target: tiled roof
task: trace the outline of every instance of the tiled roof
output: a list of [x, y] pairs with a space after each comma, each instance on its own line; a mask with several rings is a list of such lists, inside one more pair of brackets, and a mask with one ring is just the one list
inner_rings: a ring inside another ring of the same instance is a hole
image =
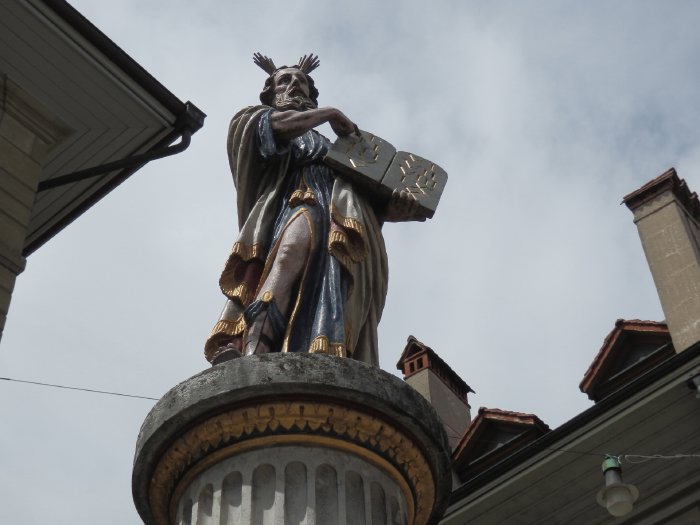
[[[618, 319], [614, 327], [606, 337], [601, 348], [586, 372], [579, 386], [580, 390], [596, 401], [611, 392], [611, 387], [618, 387], [654, 366], [660, 360], [673, 355], [673, 351], [669, 344], [671, 340], [667, 325], [663, 322], [647, 321], [635, 319], [631, 320]], [[661, 354], [656, 354], [657, 350], [661, 350]], [[614, 379], [621, 374], [625, 376]], [[605, 385], [612, 380], [611, 385]]]
[[443, 382], [459, 396], [464, 398], [466, 403], [466, 397], [469, 392], [475, 393], [467, 383], [455, 372], [451, 368], [446, 362], [442, 360], [436, 352], [413, 336], [411, 335], [407, 338], [407, 343], [396, 366], [400, 370], [404, 371], [404, 378], [410, 376], [413, 372], [408, 371], [406, 366], [411, 359], [418, 356], [418, 354], [427, 354], [429, 358], [428, 361], [428, 368], [432, 369]]
[[462, 479], [470, 477], [483, 470], [532, 442], [549, 431], [549, 427], [535, 415], [531, 414], [481, 407], [477, 416], [471, 423], [453, 452], [453, 462], [455, 470]]

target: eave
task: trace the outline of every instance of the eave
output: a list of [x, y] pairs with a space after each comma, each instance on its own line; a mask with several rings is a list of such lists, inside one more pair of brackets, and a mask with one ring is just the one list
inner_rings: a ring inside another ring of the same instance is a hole
[[[700, 444], [700, 428], [697, 424], [698, 401], [686, 384], [689, 376], [697, 374], [700, 369], [700, 343], [666, 361], [601, 400], [593, 406], [519, 451], [465, 482], [452, 493], [450, 505], [441, 523], [447, 525], [471, 522], [496, 523], [547, 523], [555, 517], [562, 522], [608, 523], [609, 515], [595, 503], [595, 494], [602, 486], [601, 462], [604, 454], [669, 454], [695, 451]], [[700, 488], [700, 478], [692, 461], [672, 463], [651, 461], [625, 468], [625, 480], [638, 486], [642, 495], [630, 518], [648, 517], [662, 511], [659, 502], [680, 491]], [[674, 439], [668, 438], [671, 431]]]
[[[204, 115], [193, 104], [182, 102], [64, 0], [28, 0], [24, 2], [9, 2], [0, 4], [0, 71], [5, 83], [20, 88], [26, 97], [66, 131], [47, 153], [39, 184], [79, 171], [161, 149], [184, 135], [196, 132], [203, 124]], [[37, 194], [24, 245], [23, 256], [31, 253], [145, 164], [140, 162], [101, 173], [95, 176], [42, 191]]]

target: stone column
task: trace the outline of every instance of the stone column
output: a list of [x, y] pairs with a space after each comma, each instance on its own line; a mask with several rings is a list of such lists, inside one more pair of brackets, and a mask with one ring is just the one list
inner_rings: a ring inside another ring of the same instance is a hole
[[22, 254], [37, 188], [47, 155], [51, 148], [71, 133], [69, 128], [10, 79], [0, 71], [0, 336], [4, 326], [16, 277], [23, 271], [26, 261]]
[[425, 400], [401, 380], [364, 363], [329, 356], [287, 353], [239, 358], [218, 365], [178, 385], [162, 398], [146, 418], [138, 439], [133, 478], [133, 492], [138, 511], [147, 525], [370, 525], [424, 525], [440, 518], [450, 492], [449, 458], [446, 437], [436, 413]]
[[684, 181], [678, 177], [674, 169], [670, 170], [625, 197], [623, 201], [633, 213], [643, 247], [659, 296], [676, 352], [683, 351], [700, 340], [700, 205], [696, 193], [691, 193]]

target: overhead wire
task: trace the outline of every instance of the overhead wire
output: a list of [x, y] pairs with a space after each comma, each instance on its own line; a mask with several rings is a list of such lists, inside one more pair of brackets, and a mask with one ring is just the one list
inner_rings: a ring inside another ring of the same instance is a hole
[[[653, 460], [700, 459], [700, 454], [675, 454], [671, 455], [655, 454], [650, 455], [630, 454], [619, 454], [617, 455], [591, 451], [583, 451], [542, 446], [538, 446], [534, 443], [529, 446], [543, 450], [553, 452], [557, 452], [600, 457], [614, 457], [621, 463], [638, 464]], [[147, 396], [93, 389], [63, 385], [5, 377], [0, 377], [0, 380], [19, 383], [84, 392], [155, 401], [158, 401], [158, 398]], [[475, 440], [479, 442], [490, 443], [503, 443], [491, 440]]]
[[153, 397], [130, 394], [115, 392], [85, 388], [62, 385], [33, 381], [4, 377], [0, 377], [0, 380], [36, 385], [47, 387], [57, 388], [78, 391], [103, 394], [125, 397], [158, 401], [158, 398]]
[[622, 463], [622, 457], [626, 463], [634, 464], [643, 463], [648, 461], [657, 459], [662, 460], [672, 460], [693, 458], [694, 459], [700, 459], [700, 454], [686, 454], [664, 455], [660, 454], [646, 455], [624, 454], [626, 455], [617, 456]]

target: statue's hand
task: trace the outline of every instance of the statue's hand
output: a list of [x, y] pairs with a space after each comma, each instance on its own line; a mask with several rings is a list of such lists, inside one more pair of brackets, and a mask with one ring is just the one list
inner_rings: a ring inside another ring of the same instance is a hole
[[417, 200], [406, 190], [399, 191], [395, 189], [392, 193], [386, 208], [384, 219], [387, 222], [394, 222], [415, 221], [424, 222], [426, 218], [418, 214], [419, 205]]
[[353, 133], [360, 135], [359, 127], [339, 110], [335, 109], [329, 121], [331, 127], [336, 134], [340, 137], [352, 134]]

